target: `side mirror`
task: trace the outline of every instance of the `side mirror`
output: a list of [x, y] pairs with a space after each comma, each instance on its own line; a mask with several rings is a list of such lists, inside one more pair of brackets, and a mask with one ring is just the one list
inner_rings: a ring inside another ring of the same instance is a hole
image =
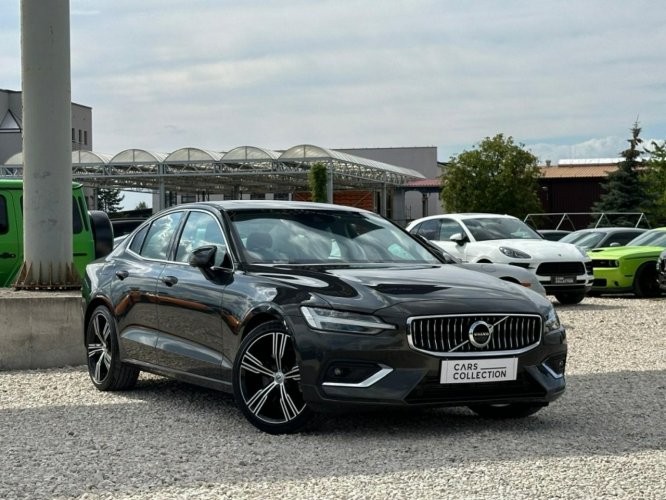
[[618, 242], [613, 242], [611, 243], [610, 243], [609, 247], [618, 247], [622, 245]]
[[203, 269], [208, 269], [214, 266], [217, 247], [210, 245], [205, 246], [199, 247], [193, 250], [192, 254], [189, 260], [189, 265], [195, 267]]
[[454, 242], [458, 245], [463, 245], [467, 240], [466, 236], [462, 233], [456, 233], [452, 235], [451, 235], [449, 239]]

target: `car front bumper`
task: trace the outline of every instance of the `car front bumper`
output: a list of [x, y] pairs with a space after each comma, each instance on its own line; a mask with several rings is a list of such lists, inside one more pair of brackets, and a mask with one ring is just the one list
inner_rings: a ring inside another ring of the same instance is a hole
[[[411, 407], [416, 406], [461, 406], [483, 403], [493, 404], [512, 403], [525, 403], [545, 405], [559, 397], [565, 389], [564, 367], [567, 351], [565, 331], [560, 329], [543, 336], [539, 345], [525, 352], [513, 355], [506, 352], [485, 359], [517, 357], [516, 379], [511, 381], [444, 384], [440, 383], [442, 361], [449, 359], [464, 361], [479, 359], [472, 353], [462, 358], [428, 354], [410, 348], [405, 330], [386, 331], [377, 335], [357, 335], [316, 331], [309, 328], [301, 318], [291, 316], [289, 323], [300, 357], [301, 382], [304, 398], [312, 408], [321, 411], [334, 411], [391, 406]], [[348, 381], [331, 378], [332, 369], [339, 366], [359, 366], [368, 370], [361, 377]], [[561, 370], [554, 369], [557, 363]]]
[[594, 270], [594, 280], [592, 288], [592, 292], [622, 293], [623, 292], [632, 291], [634, 277], [633, 273], [628, 274], [620, 267], [609, 268], [595, 267]]

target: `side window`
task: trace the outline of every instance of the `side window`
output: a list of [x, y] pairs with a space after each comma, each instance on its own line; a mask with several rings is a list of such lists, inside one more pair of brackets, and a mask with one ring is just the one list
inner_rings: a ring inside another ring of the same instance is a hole
[[134, 237], [129, 247], [131, 251], [137, 254], [140, 254], [141, 248], [144, 241], [147, 233], [150, 226], [146, 226], [139, 231]]
[[188, 262], [193, 250], [202, 246], [212, 245], [217, 247], [215, 265], [220, 266], [226, 250], [226, 245], [225, 240], [219, 225], [215, 218], [209, 214], [202, 212], [193, 211], [189, 215], [182, 232], [177, 248], [175, 260], [179, 262]]
[[641, 233], [628, 232], [626, 233], [617, 233], [611, 236], [606, 244], [606, 245], [610, 245], [611, 243], [616, 242], [623, 246], [636, 237]]
[[77, 202], [76, 198], [72, 199], [73, 223], [73, 234], [78, 234], [82, 232], [83, 228], [83, 223], [80, 210]]
[[447, 219], [440, 219], [439, 237], [437, 238], [441, 241], [445, 241], [449, 240], [451, 236], [457, 233], [466, 234], [464, 230], [460, 224], [453, 220]]
[[7, 209], [7, 205], [6, 198], [0, 194], [0, 234], [6, 234], [9, 230], [9, 225]]
[[[78, 203], [80, 210], [81, 215], [83, 220], [83, 224], [86, 231], [90, 230], [89, 229], [89, 219], [87, 210], [85, 206], [84, 205], [83, 198], [79, 197], [78, 199]], [[74, 202], [76, 205], [76, 202], [77, 198], [75, 197]]]
[[140, 255], [145, 258], [161, 260], [166, 260], [169, 249], [169, 245], [183, 215], [183, 212], [174, 212], [161, 217], [157, 219], [151, 224], [140, 252]]
[[431, 219], [420, 224], [416, 232], [420, 235], [424, 237], [429, 240], [439, 240], [439, 229], [440, 221], [436, 219]]

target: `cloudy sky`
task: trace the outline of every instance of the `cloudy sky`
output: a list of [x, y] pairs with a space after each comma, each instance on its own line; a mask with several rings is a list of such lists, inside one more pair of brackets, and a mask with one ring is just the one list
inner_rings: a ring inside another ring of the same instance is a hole
[[[660, 2], [607, 0], [565, 1], [329, 0], [71, 0], [72, 100], [93, 107], [94, 150], [111, 154], [134, 147], [166, 152], [187, 146], [223, 151], [245, 144], [280, 149], [307, 142], [331, 148], [410, 146], [437, 146], [442, 161], [497, 133], [513, 136], [545, 161], [566, 158], [616, 157], [625, 146], [631, 125], [638, 118], [646, 139], [666, 139], [666, 10]], [[0, 88], [21, 90], [19, 0], [1, 0], [0, 5]]]

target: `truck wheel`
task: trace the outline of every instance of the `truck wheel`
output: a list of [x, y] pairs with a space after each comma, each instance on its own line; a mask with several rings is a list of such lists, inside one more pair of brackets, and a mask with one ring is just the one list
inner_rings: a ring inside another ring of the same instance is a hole
[[95, 247], [95, 257], [96, 259], [104, 257], [110, 253], [113, 248], [113, 229], [108, 215], [102, 211], [89, 211]]

